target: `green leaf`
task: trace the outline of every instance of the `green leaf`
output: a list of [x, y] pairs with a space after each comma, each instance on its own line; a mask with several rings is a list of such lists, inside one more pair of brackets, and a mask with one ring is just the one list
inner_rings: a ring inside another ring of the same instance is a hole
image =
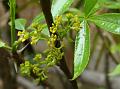
[[43, 14], [44, 13], [41, 13], [35, 17], [32, 22], [36, 23], [39, 22], [43, 22], [41, 21], [45, 20], [45, 18]]
[[120, 34], [120, 14], [118, 13], [105, 13], [107, 14], [98, 15], [90, 17], [88, 20], [91, 21], [104, 30], [115, 34]]
[[7, 45], [1, 40], [0, 41], [0, 48], [5, 48], [10, 49], [12, 48]]
[[101, 2], [99, 3], [101, 7], [112, 9], [120, 9], [120, 2], [116, 1], [109, 1], [103, 2], [99, 1]]
[[5, 47], [5, 43], [0, 40], [0, 48]]
[[15, 28], [19, 30], [25, 30], [25, 26], [27, 22], [26, 19], [16, 19], [15, 22]]
[[87, 65], [89, 60], [90, 50], [90, 34], [88, 25], [85, 21], [82, 23], [82, 27], [78, 33], [77, 33], [75, 42], [75, 46], [74, 59], [74, 77], [71, 79], [74, 80], [76, 78], [83, 72]]
[[73, 0], [55, 0], [53, 4], [52, 5], [52, 12], [51, 10], [53, 17], [54, 17], [58, 15], [60, 15], [64, 13], [66, 11], [67, 11], [70, 6], [73, 2]]
[[120, 75], [120, 64], [118, 65], [117, 66], [113, 71], [114, 72], [109, 73], [109, 76], [115, 76]]
[[85, 16], [88, 17], [92, 12], [93, 11], [96, 4], [98, 0], [85, 0], [85, 4], [84, 8]]
[[[21, 19], [15, 19], [15, 29], [20, 30], [25, 30], [25, 26], [27, 22], [26, 19], [19, 18]], [[9, 22], [10, 27], [11, 26], [11, 22]]]

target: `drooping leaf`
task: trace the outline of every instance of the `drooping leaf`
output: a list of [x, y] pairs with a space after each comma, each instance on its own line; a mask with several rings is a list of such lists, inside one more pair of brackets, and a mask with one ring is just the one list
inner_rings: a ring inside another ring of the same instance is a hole
[[89, 33], [90, 35], [89, 30], [89, 28], [86, 22], [83, 22], [82, 25], [82, 27], [78, 33], [77, 33], [75, 42], [75, 46], [74, 59], [74, 75], [73, 80], [76, 78], [83, 72], [87, 65], [89, 60], [90, 50], [90, 40]]
[[52, 14], [54, 18], [55, 16], [63, 14], [67, 9], [68, 11], [68, 9], [72, 3], [74, 1], [72, 0], [56, 0], [53, 2], [52, 9]]
[[120, 34], [120, 14], [118, 13], [107, 13], [105, 14], [93, 16], [88, 19], [89, 20], [93, 22], [98, 26], [104, 30], [115, 34]]
[[114, 68], [113, 72], [109, 73], [110, 76], [115, 76], [120, 75], [120, 64], [118, 65], [117, 65], [115, 69]]
[[86, 17], [90, 15], [92, 12], [93, 10], [94, 12], [94, 8], [98, 0], [85, 0], [85, 4], [84, 9], [85, 15]]
[[[21, 19], [16, 19], [15, 22], [15, 29], [20, 30], [25, 30], [25, 26], [27, 22], [26, 19], [20, 18]], [[11, 26], [11, 22], [9, 22], [10, 27]]]

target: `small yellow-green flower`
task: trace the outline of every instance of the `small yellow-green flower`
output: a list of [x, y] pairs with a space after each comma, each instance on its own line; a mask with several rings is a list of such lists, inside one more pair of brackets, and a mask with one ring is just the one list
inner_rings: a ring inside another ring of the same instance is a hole
[[36, 54], [35, 58], [32, 60], [38, 61], [36, 62], [41, 61], [39, 60], [43, 57], [42, 56], [41, 54]]

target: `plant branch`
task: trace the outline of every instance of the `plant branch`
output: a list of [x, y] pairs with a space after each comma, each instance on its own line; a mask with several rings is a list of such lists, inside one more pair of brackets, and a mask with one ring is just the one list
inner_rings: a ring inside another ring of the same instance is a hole
[[[51, 3], [50, 0], [40, 0], [41, 6], [42, 7], [42, 10], [45, 16], [45, 17], [48, 27], [50, 29], [50, 27], [52, 27], [52, 23], [53, 23], [53, 17], [52, 17], [52, 13], [51, 13]], [[66, 64], [66, 62], [64, 56], [62, 57], [62, 60], [60, 61], [60, 68], [61, 68], [61, 70], [64, 72], [68, 79], [71, 79], [72, 78], [72, 74], [70, 72]], [[72, 89], [78, 89], [77, 85], [76, 80], [73, 81], [70, 81], [73, 88]], [[55, 42], [55, 47], [57, 47], [57, 48], [61, 46], [61, 44], [60, 44], [60, 40], [56, 40], [56, 42]], [[57, 35], [57, 33], [55, 33]], [[63, 50], [61, 50], [63, 52]], [[50, 31], [49, 31], [50, 32]], [[51, 34], [51, 33], [50, 33]]]
[[13, 45], [16, 40], [16, 36], [15, 25], [15, 12], [16, 4], [16, 0], [9, 0], [10, 4], [10, 12], [11, 26], [11, 41], [12, 51], [15, 52], [16, 50], [14, 46], [15, 45]]
[[[53, 19], [51, 11], [51, 4], [50, 0], [40, 0], [42, 10], [45, 16], [45, 19], [47, 23], [48, 27], [48, 29], [50, 29], [51, 26], [52, 28]], [[49, 31], [50, 33], [51, 35], [51, 32]]]

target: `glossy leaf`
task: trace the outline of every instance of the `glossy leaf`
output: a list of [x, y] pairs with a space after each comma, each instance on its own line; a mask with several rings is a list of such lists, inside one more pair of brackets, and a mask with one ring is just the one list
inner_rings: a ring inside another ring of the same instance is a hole
[[[26, 19], [16, 19], [15, 22], [15, 29], [20, 30], [25, 30], [25, 26], [27, 22]], [[11, 22], [9, 24], [11, 27]]]
[[89, 60], [90, 50], [90, 40], [89, 33], [90, 35], [89, 30], [89, 28], [86, 22], [83, 22], [82, 25], [82, 27], [78, 33], [77, 33], [75, 42], [75, 46], [74, 59], [74, 75], [73, 80], [76, 78], [83, 72], [87, 65]]
[[85, 0], [85, 4], [84, 9], [85, 15], [86, 17], [90, 15], [94, 9], [95, 6], [98, 0]]
[[52, 14], [54, 18], [55, 16], [63, 14], [66, 10], [67, 11], [71, 4], [72, 4], [73, 0], [56, 0], [53, 2], [52, 9]]
[[113, 71], [113, 73], [112, 71], [109, 75], [111, 76], [115, 76], [120, 75], [120, 64], [118, 65], [117, 66]]
[[105, 14], [100, 15], [89, 17], [91, 18], [87, 19], [93, 22], [98, 26], [104, 30], [115, 34], [120, 34], [120, 14], [118, 13], [109, 13], [111, 14], [107, 13]]

